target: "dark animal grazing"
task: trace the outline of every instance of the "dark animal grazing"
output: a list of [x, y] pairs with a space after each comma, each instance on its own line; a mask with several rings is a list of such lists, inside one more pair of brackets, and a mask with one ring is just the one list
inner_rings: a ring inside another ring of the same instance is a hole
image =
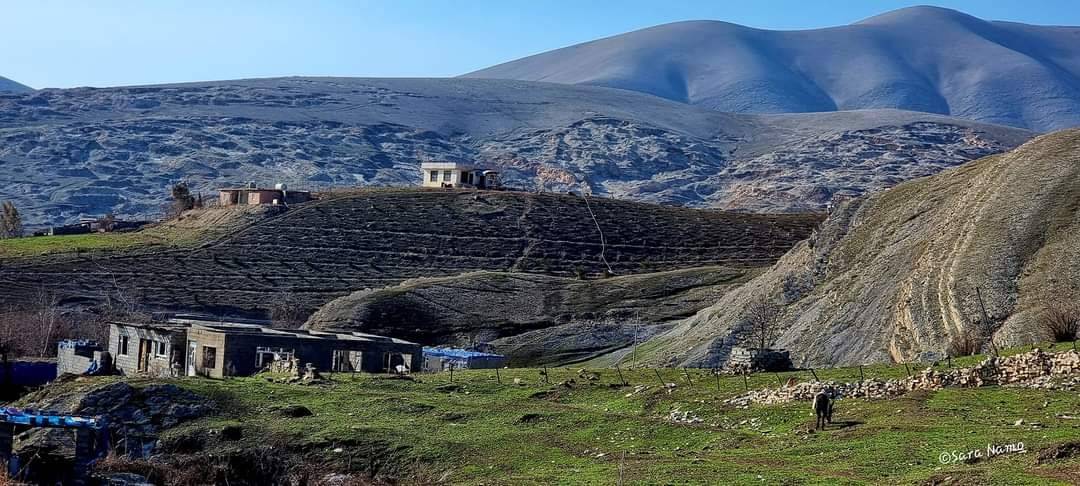
[[827, 423], [831, 423], [833, 408], [833, 401], [828, 393], [822, 391], [815, 396], [812, 403], [812, 408], [816, 416], [815, 429], [824, 429]]

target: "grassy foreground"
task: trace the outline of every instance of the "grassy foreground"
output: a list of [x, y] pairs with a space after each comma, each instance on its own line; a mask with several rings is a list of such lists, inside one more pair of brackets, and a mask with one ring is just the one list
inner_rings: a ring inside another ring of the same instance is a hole
[[[916, 392], [894, 400], [840, 400], [834, 424], [822, 433], [809, 431], [813, 423], [807, 402], [736, 409], [721, 402], [744, 391], [743, 377], [716, 377], [704, 370], [621, 370], [630, 386], [621, 386], [617, 370], [549, 369], [549, 384], [536, 369], [500, 370], [499, 384], [494, 370], [455, 371], [453, 385], [447, 373], [417, 375], [414, 382], [373, 375], [334, 375], [326, 385], [301, 385], [272, 382], [265, 376], [218, 381], [188, 378], [170, 381], [219, 401], [222, 413], [167, 431], [166, 438], [242, 424], [244, 442], [212, 442], [203, 453], [216, 454], [230, 447], [282, 444], [333, 470], [370, 470], [392, 478], [413, 474], [457, 484], [931, 484], [1074, 484], [1080, 480], [1080, 457], [1037, 464], [1039, 450], [1080, 438], [1080, 395], [1072, 392], [993, 387]], [[1027, 452], [1003, 454], [969, 463], [941, 464], [941, 454], [1023, 442]], [[820, 379], [859, 380], [859, 369], [817, 370]], [[904, 366], [864, 368], [866, 378], [906, 375]], [[760, 374], [749, 377], [749, 388], [777, 387], [777, 375]], [[288, 405], [306, 405], [314, 416], [286, 419], [279, 410]], [[813, 379], [808, 371], [779, 374], [779, 379]], [[681, 412], [701, 421], [679, 422]], [[972, 365], [974, 357], [953, 364]], [[598, 379], [582, 377], [596, 372]]]

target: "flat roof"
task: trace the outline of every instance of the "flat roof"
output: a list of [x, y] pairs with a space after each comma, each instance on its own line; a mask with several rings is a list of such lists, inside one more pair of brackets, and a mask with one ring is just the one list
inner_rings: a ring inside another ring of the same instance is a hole
[[322, 331], [299, 329], [276, 329], [256, 324], [228, 323], [204, 323], [191, 324], [195, 327], [228, 334], [239, 335], [259, 335], [275, 337], [282, 337], [300, 339], [325, 340], [341, 340], [363, 342], [379, 342], [420, 346], [414, 343], [396, 338], [356, 332], [344, 332]]
[[290, 193], [308, 193], [311, 191], [301, 190], [286, 189], [266, 188], [260, 188], [238, 187], [227, 187], [223, 188], [219, 188], [218, 191], [273, 191], [280, 192], [284, 191]]
[[455, 162], [441, 161], [432, 161], [428, 162], [421, 162], [421, 169], [449, 169], [470, 170], [474, 170], [475, 168], [472, 164]]
[[396, 338], [353, 331], [324, 331], [300, 329], [277, 329], [269, 327], [265, 321], [248, 320], [236, 319], [241, 322], [215, 320], [210, 318], [203, 318], [191, 316], [173, 317], [163, 322], [136, 323], [130, 322], [111, 322], [115, 325], [139, 328], [157, 331], [168, 332], [184, 331], [196, 327], [210, 331], [236, 335], [261, 335], [271, 337], [320, 340], [341, 340], [359, 342], [376, 342], [419, 346], [419, 344]]

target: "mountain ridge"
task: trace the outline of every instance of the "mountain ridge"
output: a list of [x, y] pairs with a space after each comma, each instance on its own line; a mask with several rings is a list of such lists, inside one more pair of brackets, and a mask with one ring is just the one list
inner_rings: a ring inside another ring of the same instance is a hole
[[807, 30], [780, 31], [757, 29], [720, 21], [687, 21], [664, 24], [541, 53], [467, 73], [462, 77], [532, 80], [613, 87], [644, 92], [721, 111], [760, 113], [812, 112], [875, 108], [895, 108], [958, 116], [975, 120], [1045, 131], [1080, 125], [1080, 28], [987, 21], [956, 11], [937, 7], [911, 7], [874, 16], [849, 25]]
[[0, 93], [21, 93], [33, 91], [33, 88], [27, 86], [5, 77], [0, 76]]

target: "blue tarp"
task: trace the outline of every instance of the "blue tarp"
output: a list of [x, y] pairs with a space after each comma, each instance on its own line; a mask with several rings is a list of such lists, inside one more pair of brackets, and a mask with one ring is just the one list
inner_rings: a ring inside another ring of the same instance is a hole
[[501, 355], [453, 348], [423, 347], [423, 352], [424, 356], [461, 359], [482, 358], [505, 358]]
[[0, 422], [41, 427], [55, 427], [101, 429], [105, 425], [104, 420], [99, 418], [78, 416], [49, 411], [38, 411], [27, 409], [18, 409], [10, 407], [0, 407]]

